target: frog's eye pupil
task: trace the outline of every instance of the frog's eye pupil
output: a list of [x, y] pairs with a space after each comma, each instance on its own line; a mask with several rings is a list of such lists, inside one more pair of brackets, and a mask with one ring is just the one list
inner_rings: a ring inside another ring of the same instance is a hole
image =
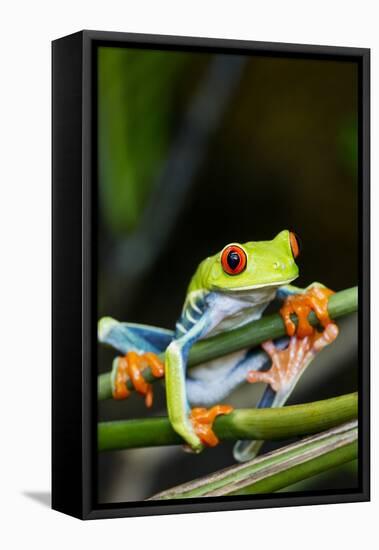
[[241, 260], [240, 256], [237, 252], [233, 251], [230, 251], [227, 257], [227, 262], [229, 266], [232, 270], [235, 270], [240, 262]]
[[237, 245], [228, 245], [223, 251], [221, 257], [221, 261], [224, 272], [230, 275], [236, 275], [240, 273], [245, 269], [247, 260], [245, 251], [241, 247]]

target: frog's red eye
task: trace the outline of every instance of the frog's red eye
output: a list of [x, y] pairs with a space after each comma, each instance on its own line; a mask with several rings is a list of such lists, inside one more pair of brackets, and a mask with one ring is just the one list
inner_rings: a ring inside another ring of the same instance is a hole
[[298, 237], [295, 233], [291, 232], [290, 232], [289, 236], [291, 249], [292, 251], [293, 256], [295, 259], [299, 256], [301, 248], [300, 246], [300, 242]]
[[245, 269], [247, 260], [245, 251], [237, 245], [228, 245], [223, 251], [221, 257], [221, 261], [223, 269], [227, 274], [232, 275], [236, 275], [240, 273]]

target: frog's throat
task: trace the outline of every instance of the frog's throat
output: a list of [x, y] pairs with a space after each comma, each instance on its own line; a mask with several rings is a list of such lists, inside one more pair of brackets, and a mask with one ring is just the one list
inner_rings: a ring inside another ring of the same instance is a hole
[[276, 283], [268, 282], [269, 283], [256, 284], [248, 286], [243, 286], [234, 288], [230, 288], [220, 287], [213, 285], [212, 290], [222, 293], [222, 292], [227, 293], [235, 293], [252, 290], [264, 288], [277, 288], [289, 284], [297, 278], [297, 275], [295, 277], [282, 281]]

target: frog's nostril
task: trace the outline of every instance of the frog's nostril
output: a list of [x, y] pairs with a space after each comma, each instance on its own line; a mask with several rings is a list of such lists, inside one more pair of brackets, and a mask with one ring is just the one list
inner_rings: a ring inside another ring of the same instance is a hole
[[278, 269], [280, 266], [279, 262], [274, 262], [273, 267], [274, 269]]

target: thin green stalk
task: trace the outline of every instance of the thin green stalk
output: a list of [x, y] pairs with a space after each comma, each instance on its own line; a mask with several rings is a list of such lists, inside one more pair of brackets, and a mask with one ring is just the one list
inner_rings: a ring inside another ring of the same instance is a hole
[[[316, 402], [298, 405], [288, 406], [278, 409], [237, 409], [230, 414], [218, 417], [214, 424], [214, 430], [220, 440], [254, 439], [261, 440], [276, 440], [316, 433], [353, 419], [357, 417], [358, 397], [356, 392], [346, 395]], [[101, 422], [98, 425], [98, 451], [106, 451], [142, 447], [183, 444], [183, 440], [173, 429], [167, 417]]]
[[329, 470], [355, 460], [358, 456], [358, 443], [356, 435], [353, 441], [340, 447], [321, 454], [300, 464], [295, 465], [291, 468], [272, 475], [265, 479], [260, 479], [247, 487], [229, 493], [235, 495], [258, 494], [271, 493], [277, 491], [298, 482]]
[[358, 434], [357, 421], [353, 421], [295, 443], [242, 464], [236, 465], [170, 489], [151, 497], [151, 500], [173, 499], [246, 494], [271, 493], [297, 482], [354, 459], [357, 455], [357, 438]]
[[[191, 367], [247, 347], [252, 348], [267, 340], [281, 337], [285, 335], [285, 330], [281, 315], [273, 314], [247, 324], [242, 327], [199, 341], [192, 348], [189, 355], [188, 366]], [[358, 306], [358, 290], [356, 286], [336, 293], [329, 300], [328, 308], [331, 319], [335, 319], [356, 311]], [[98, 400], [104, 400], [112, 397], [110, 371], [98, 376]], [[156, 381], [149, 367], [143, 371], [144, 378], [149, 382]], [[308, 319], [313, 325], [317, 324], [317, 318], [312, 312]], [[130, 390], [134, 389], [132, 384], [129, 380], [127, 386]], [[164, 361], [164, 353], [159, 356]], [[297, 323], [296, 315], [292, 320]]]

